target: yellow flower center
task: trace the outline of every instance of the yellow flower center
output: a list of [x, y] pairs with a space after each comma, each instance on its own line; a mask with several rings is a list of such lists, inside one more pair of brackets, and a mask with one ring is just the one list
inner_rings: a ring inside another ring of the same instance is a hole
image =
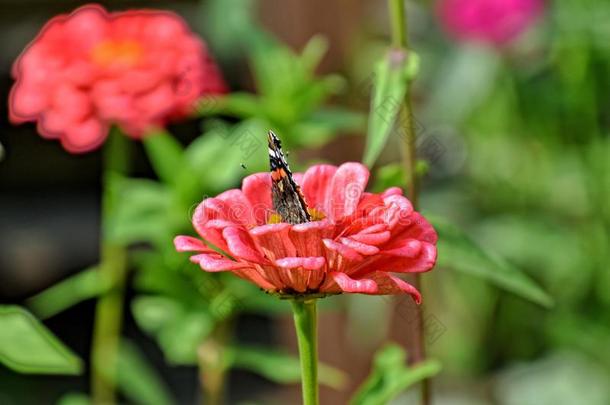
[[[308, 208], [307, 210], [310, 215], [311, 219], [311, 221], [318, 221], [323, 219], [326, 218], [325, 214], [322, 212], [313, 208]], [[277, 224], [282, 222], [279, 214], [275, 212], [272, 212], [269, 216], [267, 220], [267, 224]]]
[[101, 42], [94, 47], [91, 52], [92, 61], [97, 64], [104, 67], [108, 67], [112, 65], [126, 67], [132, 67], [140, 60], [143, 53], [142, 45], [138, 42], [133, 40], [107, 40]]

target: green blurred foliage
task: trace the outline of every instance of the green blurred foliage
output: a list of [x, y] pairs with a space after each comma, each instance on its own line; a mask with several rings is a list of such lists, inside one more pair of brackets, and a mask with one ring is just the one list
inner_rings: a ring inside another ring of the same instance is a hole
[[375, 356], [371, 373], [360, 387], [350, 402], [351, 405], [380, 405], [387, 404], [413, 385], [427, 378], [431, 378], [441, 371], [441, 363], [435, 360], [427, 360], [410, 367], [406, 366], [406, 353], [398, 344], [388, 344], [380, 349]]
[[287, 149], [298, 147], [318, 147], [323, 145], [335, 136], [340, 134], [361, 132], [366, 122], [364, 114], [341, 107], [323, 105], [329, 98], [345, 90], [345, 80], [337, 75], [315, 76], [315, 70], [329, 46], [324, 38], [317, 36], [312, 38], [299, 54], [262, 31], [252, 34], [247, 40], [249, 61], [257, 94], [238, 91], [221, 97], [208, 98], [201, 101], [197, 109], [197, 114], [201, 116], [220, 115], [237, 118], [246, 122], [255, 119], [266, 129], [270, 129], [279, 134]]
[[[447, 128], [462, 141], [468, 157], [457, 171], [443, 170], [443, 163], [454, 158], [450, 144], [438, 162], [432, 162], [421, 206], [456, 223], [482, 249], [523, 270], [549, 294], [556, 305], [545, 310], [512, 295], [499, 292], [471, 277], [441, 271], [450, 265], [440, 256], [441, 267], [426, 279], [429, 308], [447, 325], [447, 334], [432, 346], [432, 353], [442, 360], [449, 376], [478, 376], [481, 384], [487, 374], [500, 372], [495, 401], [502, 404], [607, 403], [610, 387], [598, 383], [610, 379], [610, 299], [610, 212], [610, 127], [609, 123], [610, 51], [607, 40], [608, 28], [594, 22], [610, 12], [610, 3], [603, 1], [549, 1], [543, 19], [525, 37], [505, 49], [496, 50], [469, 44], [450, 44], [431, 34], [416, 45], [428, 68], [418, 86], [428, 94], [419, 108], [424, 128], [419, 136], [442, 138]], [[577, 382], [568, 377], [572, 363], [580, 375]]]
[[0, 310], [0, 364], [22, 373], [39, 374], [48, 374], [73, 375], [80, 374], [82, 370], [82, 360], [68, 348], [28, 311], [21, 307], [13, 305], [1, 305]]
[[[499, 404], [608, 403], [610, 372], [610, 203], [610, 124], [609, 119], [610, 55], [608, 23], [602, 18], [610, 13], [610, 5], [604, 0], [547, 2], [545, 17], [521, 40], [501, 50], [446, 41], [431, 24], [415, 25], [415, 46], [422, 62], [413, 92], [420, 140], [437, 140], [444, 148], [434, 159], [422, 160], [417, 169], [424, 180], [422, 207], [444, 220], [434, 222], [439, 231], [440, 267], [424, 277], [426, 310], [446, 326], [443, 335], [429, 345], [431, 354], [442, 361], [444, 372], [438, 378], [471, 378]], [[289, 49], [252, 22], [250, 0], [209, 1], [209, 29], [218, 49], [246, 51], [256, 92], [235, 91], [224, 97], [201, 100], [197, 113], [205, 118], [201, 136], [185, 148], [165, 132], [145, 139], [144, 146], [159, 181], [112, 176], [108, 181], [120, 201], [109, 223], [112, 240], [137, 248], [130, 251], [137, 294], [130, 307], [138, 325], [158, 343], [170, 365], [196, 365], [198, 346], [215, 336], [220, 325], [230, 325], [240, 313], [253, 312], [273, 315], [288, 310], [288, 305], [262, 293], [255, 287], [230, 275], [204, 273], [172, 248], [174, 235], [193, 233], [190, 217], [198, 201], [237, 185], [246, 174], [267, 169], [265, 132], [272, 128], [284, 139], [287, 149], [319, 147], [341, 133], [362, 133], [367, 125], [364, 115], [339, 106], [328, 106], [329, 99], [346, 90], [347, 82], [337, 75], [316, 76], [315, 70], [328, 45], [322, 37], [315, 37], [299, 52]], [[354, 404], [386, 403], [422, 378], [440, 372], [435, 360], [410, 369], [405, 366], [405, 353], [391, 345], [377, 355], [371, 374], [354, 398]], [[367, 162], [373, 164], [388, 142], [397, 142], [392, 127], [398, 111], [391, 108], [382, 115], [375, 114], [383, 98], [403, 98], [413, 71], [402, 70], [394, 77], [385, 64], [375, 78], [378, 90], [374, 93], [368, 132]], [[226, 366], [245, 368], [281, 384], [299, 379], [295, 358], [268, 348], [242, 346], [228, 337], [225, 343]], [[30, 300], [31, 308], [44, 318], [104, 291], [104, 285], [96, 282], [93, 268]], [[125, 373], [118, 381], [125, 396], [166, 403], [171, 401], [154, 373], [129, 346], [124, 346]], [[391, 164], [376, 169], [375, 190], [408, 185], [402, 165]], [[355, 69], [369, 76], [381, 47], [360, 48]], [[330, 386], [340, 387], [345, 377], [335, 369], [320, 372]], [[64, 399], [66, 403], [83, 403], [87, 398], [72, 396]], [[431, 9], [418, 9], [419, 15], [431, 19]], [[18, 338], [9, 335], [7, 347]], [[219, 57], [236, 60], [234, 53]], [[467, 158], [458, 159], [462, 148]]]

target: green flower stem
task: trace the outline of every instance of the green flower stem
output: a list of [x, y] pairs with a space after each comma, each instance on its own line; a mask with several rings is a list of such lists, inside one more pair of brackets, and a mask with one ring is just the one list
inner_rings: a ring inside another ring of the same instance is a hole
[[301, 369], [303, 405], [319, 405], [319, 393], [317, 371], [318, 366], [317, 347], [317, 322], [316, 299], [296, 300], [291, 301], [293, 310], [294, 320], [298, 341]]
[[91, 356], [91, 387], [92, 403], [97, 404], [115, 404], [116, 368], [122, 321], [125, 282], [127, 274], [127, 254], [124, 247], [111, 240], [108, 230], [109, 222], [113, 214], [116, 198], [109, 185], [111, 176], [126, 173], [129, 165], [129, 140], [116, 129], [113, 129], [104, 147], [102, 210], [101, 260], [99, 269], [103, 282], [110, 287], [98, 300], [96, 307]]
[[200, 385], [202, 396], [202, 405], [221, 405], [224, 401], [225, 388], [228, 370], [228, 365], [226, 359], [226, 353], [228, 344], [233, 333], [233, 319], [229, 318], [219, 322], [210, 337], [206, 338], [199, 346], [197, 352]]
[[[403, 158], [408, 180], [408, 192], [409, 198], [413, 205], [414, 209], [418, 209], [419, 203], [419, 181], [416, 170], [417, 157], [416, 148], [416, 137], [409, 89], [407, 89], [406, 96], [403, 102], [402, 111], [403, 116], [400, 122], [406, 135], [403, 147]], [[388, 7], [390, 16], [392, 37], [392, 47], [402, 50], [408, 55], [409, 47], [407, 31], [407, 23], [405, 5], [405, 0], [388, 0]], [[417, 363], [425, 360], [424, 330], [422, 311], [418, 308], [417, 318], [413, 332], [413, 347], [409, 348], [410, 362]], [[421, 384], [421, 405], [427, 405], [431, 403], [430, 380], [425, 378]], [[421, 284], [419, 274], [415, 273], [409, 280], [414, 287], [420, 290]]]

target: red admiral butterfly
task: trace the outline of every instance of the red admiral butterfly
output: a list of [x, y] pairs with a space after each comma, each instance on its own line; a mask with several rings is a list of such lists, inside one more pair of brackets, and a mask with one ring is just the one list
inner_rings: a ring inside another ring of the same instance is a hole
[[270, 168], [272, 183], [272, 195], [273, 207], [275, 211], [280, 217], [282, 222], [294, 224], [309, 222], [311, 219], [306, 202], [299, 186], [295, 181], [290, 170], [281, 147], [281, 141], [272, 131], [268, 131], [268, 137]]

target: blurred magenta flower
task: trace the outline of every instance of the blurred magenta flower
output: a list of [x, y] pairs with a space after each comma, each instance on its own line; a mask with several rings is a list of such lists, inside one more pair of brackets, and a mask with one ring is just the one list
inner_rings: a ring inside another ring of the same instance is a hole
[[190, 259], [209, 272], [230, 271], [268, 291], [283, 294], [311, 294], [340, 293], [389, 294], [408, 293], [419, 303], [422, 297], [414, 287], [391, 273], [407, 273], [428, 271], [435, 265], [437, 235], [432, 227], [412, 206], [399, 188], [391, 188], [380, 194], [364, 192], [369, 176], [368, 168], [358, 163], [346, 163], [338, 167], [327, 165], [315, 165], [303, 174], [295, 174], [295, 180], [300, 184], [313, 221], [294, 225], [279, 222], [277, 214], [273, 212], [270, 173], [257, 173], [244, 178], [241, 190], [233, 189], [203, 201], [196, 210], [192, 221], [195, 229], [203, 239], [228, 255], [220, 254], [198, 238], [179, 236], [174, 241], [177, 250], [198, 252]]
[[69, 152], [86, 152], [99, 146], [105, 139], [110, 125], [115, 124], [134, 139], [143, 136], [147, 130], [185, 116], [193, 109], [195, 100], [204, 95], [225, 92], [225, 84], [216, 65], [209, 55], [204, 43], [190, 31], [185, 22], [175, 14], [163, 11], [143, 10], [109, 13], [99, 5], [86, 5], [67, 15], [61, 15], [51, 19], [15, 62], [12, 73], [16, 82], [10, 93], [9, 111], [11, 122], [37, 121], [40, 134], [46, 138], [59, 140]]
[[460, 40], [466, 40], [479, 41], [500, 46], [508, 43], [532, 25], [543, 10], [543, 0], [440, 0], [437, 4], [437, 12], [446, 31], [454, 37]]

